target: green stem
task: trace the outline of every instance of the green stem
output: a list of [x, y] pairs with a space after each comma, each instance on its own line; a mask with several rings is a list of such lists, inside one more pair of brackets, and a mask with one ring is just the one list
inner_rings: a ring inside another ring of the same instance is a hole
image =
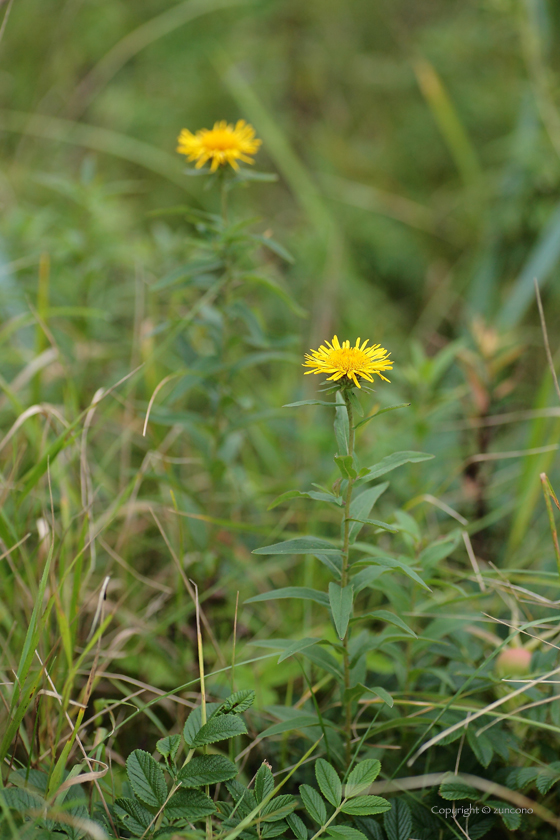
[[[341, 585], [344, 589], [348, 584], [349, 555], [350, 513], [354, 479], [349, 477], [347, 485], [344, 513], [344, 536], [343, 540]], [[343, 699], [343, 704], [345, 708], [346, 761], [348, 767], [351, 761], [352, 717], [351, 701]], [[344, 399], [347, 411], [349, 426], [348, 455], [353, 456], [355, 434], [354, 430], [353, 411], [348, 392], [347, 390], [343, 390], [342, 395]], [[350, 659], [348, 647], [349, 641], [349, 629], [347, 629], [343, 642], [344, 652], [343, 656], [344, 664], [344, 687], [346, 693], [350, 688]]]

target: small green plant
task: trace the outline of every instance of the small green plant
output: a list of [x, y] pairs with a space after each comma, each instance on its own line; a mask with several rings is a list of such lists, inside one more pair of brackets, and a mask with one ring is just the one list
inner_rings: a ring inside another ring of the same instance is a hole
[[[396, 625], [406, 635], [416, 636], [402, 618], [383, 609], [354, 616], [355, 598], [362, 590], [374, 587], [382, 574], [395, 570], [405, 574], [425, 589], [429, 589], [410, 563], [392, 557], [372, 543], [356, 543], [364, 526], [376, 533], [397, 533], [399, 526], [371, 518], [371, 511], [388, 484], [366, 485], [404, 464], [420, 462], [433, 457], [429, 454], [411, 451], [395, 452], [370, 467], [360, 467], [354, 448], [356, 430], [384, 412], [400, 408], [404, 405], [391, 406], [356, 422], [356, 415], [363, 416], [363, 410], [354, 388], [362, 389], [359, 378], [373, 383], [373, 374], [388, 382], [383, 374], [393, 367], [387, 351], [379, 345], [367, 346], [369, 342], [358, 339], [353, 348], [348, 340], [341, 344], [335, 335], [332, 341], [306, 357], [307, 373], [329, 375], [323, 391], [335, 395], [335, 401], [305, 400], [291, 405], [323, 405], [335, 409], [334, 428], [339, 452], [333, 457], [341, 475], [329, 491], [315, 484], [317, 489], [305, 492], [289, 491], [275, 500], [273, 507], [296, 497], [303, 497], [333, 505], [341, 511], [341, 534], [339, 540], [302, 536], [254, 550], [254, 554], [311, 554], [328, 568], [333, 578], [326, 593], [303, 587], [289, 587], [254, 596], [249, 602], [282, 598], [312, 600], [329, 610], [337, 640], [308, 638], [289, 646], [280, 659], [301, 652], [309, 656], [312, 646], [329, 646], [342, 660], [342, 668], [330, 653], [321, 648], [315, 650], [314, 662], [337, 680], [340, 687], [344, 737], [343, 756], [339, 750], [337, 733], [324, 728], [327, 750], [338, 756], [338, 760], [347, 767], [351, 766], [353, 741], [352, 728], [355, 700], [371, 691], [391, 707], [392, 699], [384, 689], [365, 686], [365, 654], [369, 646], [367, 636], [352, 638], [352, 629], [360, 622], [378, 620]], [[355, 749], [357, 754], [367, 734], [367, 730]]]

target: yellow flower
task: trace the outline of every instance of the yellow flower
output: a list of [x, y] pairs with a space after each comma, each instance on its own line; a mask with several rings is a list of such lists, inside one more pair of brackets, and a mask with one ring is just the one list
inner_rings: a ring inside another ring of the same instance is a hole
[[305, 374], [331, 374], [327, 380], [339, 381], [345, 376], [348, 384], [352, 383], [361, 389], [357, 376], [362, 377], [370, 382], [374, 382], [372, 374], [376, 374], [385, 381], [390, 382], [381, 372], [392, 369], [393, 364], [386, 349], [377, 344], [367, 348], [369, 338], [360, 345], [360, 337], [353, 348], [348, 340], [340, 344], [336, 334], [331, 343], [327, 341], [317, 350], [312, 350], [310, 354], [306, 354], [304, 366], [311, 368]]
[[207, 129], [202, 129], [193, 134], [188, 129], [183, 129], [179, 135], [177, 151], [187, 156], [189, 161], [197, 160], [195, 168], [201, 168], [207, 161], [211, 160], [210, 172], [215, 172], [219, 167], [230, 164], [236, 171], [239, 167], [237, 161], [253, 164], [253, 159], [247, 156], [256, 154], [262, 141], [256, 138], [254, 128], [243, 120], [239, 120], [235, 126], [224, 121], [216, 122], [211, 130]]

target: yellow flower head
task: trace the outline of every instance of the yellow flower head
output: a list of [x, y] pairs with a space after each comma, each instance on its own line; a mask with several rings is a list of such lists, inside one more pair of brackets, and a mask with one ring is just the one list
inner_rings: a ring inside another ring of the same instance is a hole
[[328, 380], [340, 381], [345, 376], [347, 381], [343, 384], [353, 384], [361, 389], [357, 376], [362, 377], [370, 382], [374, 382], [372, 374], [376, 374], [385, 381], [390, 382], [381, 372], [392, 369], [393, 364], [386, 349], [377, 344], [367, 347], [369, 338], [360, 345], [360, 337], [353, 348], [348, 340], [340, 344], [336, 334], [331, 343], [327, 341], [317, 350], [312, 350], [310, 354], [306, 354], [304, 366], [311, 368], [305, 374], [329, 374]]
[[219, 167], [230, 164], [236, 171], [239, 167], [237, 161], [239, 160], [249, 164], [255, 163], [249, 156], [257, 153], [262, 141], [256, 138], [254, 128], [243, 120], [239, 120], [235, 126], [224, 121], [216, 122], [212, 129], [202, 129], [193, 134], [188, 129], [182, 129], [178, 139], [177, 151], [187, 156], [189, 161], [196, 161], [195, 168], [201, 168], [207, 161], [211, 161], [210, 171], [215, 172]]

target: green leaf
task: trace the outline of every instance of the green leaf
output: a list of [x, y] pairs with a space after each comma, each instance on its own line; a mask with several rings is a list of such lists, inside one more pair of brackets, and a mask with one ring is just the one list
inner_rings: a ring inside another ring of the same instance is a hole
[[381, 767], [380, 761], [376, 759], [367, 759], [358, 763], [349, 774], [345, 788], [345, 798], [357, 796], [369, 787], [375, 780], [379, 774]]
[[309, 405], [321, 405], [325, 406], [336, 407], [337, 404], [335, 402], [331, 402], [318, 400], [304, 400], [302, 401], [298, 401], [294, 403], [288, 404], [283, 405], [282, 407], [297, 407]]
[[336, 401], [337, 405], [335, 415], [334, 428], [338, 449], [339, 456], [345, 456], [349, 454], [349, 427], [348, 412], [343, 398], [339, 391], [336, 392]]
[[409, 840], [412, 832], [412, 817], [410, 809], [407, 803], [401, 799], [395, 799], [391, 802], [392, 806], [391, 810], [384, 815], [384, 827], [389, 840]]
[[126, 798], [117, 798], [114, 803], [115, 813], [119, 820], [133, 836], [142, 836], [154, 819], [154, 815], [140, 804], [137, 800]]
[[[366, 561], [368, 564], [384, 566], [390, 569], [398, 569], [425, 589], [430, 592], [432, 591], [419, 576], [408, 564], [401, 560], [385, 556], [377, 556], [373, 557], [368, 557]], [[360, 564], [364, 561], [359, 560]]]
[[340, 472], [344, 479], [352, 478], [353, 479], [357, 478], [358, 474], [354, 466], [354, 457], [351, 455], [340, 456], [335, 454], [334, 459], [338, 467]]
[[323, 539], [315, 537], [299, 537], [279, 543], [259, 548], [252, 551], [253, 554], [263, 555], [286, 554], [313, 554], [317, 552], [324, 554], [332, 554], [341, 555], [340, 549], [335, 547], [329, 542]]
[[157, 751], [164, 757], [174, 760], [179, 748], [181, 740], [181, 736], [178, 734], [173, 734], [175, 735], [168, 736], [158, 740], [156, 747]]
[[228, 714], [212, 718], [199, 730], [195, 738], [193, 745], [195, 747], [211, 744], [247, 733], [247, 728], [242, 718], [235, 714]]
[[303, 804], [309, 815], [315, 822], [322, 826], [327, 820], [327, 812], [325, 804], [318, 792], [308, 785], [304, 784], [299, 787], [299, 791], [302, 799]]
[[344, 825], [327, 827], [327, 833], [335, 840], [367, 840], [364, 834], [358, 830], [350, 826]]
[[284, 651], [278, 659], [278, 664], [290, 657], [316, 644], [321, 641], [321, 639], [315, 638], [304, 638], [304, 639], [296, 641], [287, 648]]
[[368, 840], [386, 840], [382, 825], [370, 817], [354, 817], [354, 821], [365, 834]]
[[329, 606], [329, 601], [328, 597], [325, 593], [306, 587], [287, 587], [274, 590], [254, 596], [246, 600], [245, 603], [252, 603], [260, 601], [266, 601], [278, 599], [288, 599], [292, 598], [306, 600], [311, 600], [324, 606]]
[[472, 787], [461, 780], [460, 776], [453, 776], [451, 773], [443, 783], [439, 786], [439, 794], [443, 799], [451, 801], [453, 800], [472, 799], [476, 800], [478, 797], [478, 792]]
[[477, 759], [484, 767], [488, 767], [492, 759], [494, 752], [492, 745], [488, 737], [485, 733], [476, 734], [475, 730], [470, 727], [467, 731], [467, 739], [470, 746]]
[[248, 282], [256, 283], [265, 287], [280, 299], [299, 317], [304, 318], [308, 317], [307, 311], [300, 306], [295, 299], [274, 280], [268, 277], [251, 273], [243, 275], [242, 279]]
[[390, 623], [398, 627], [408, 634], [415, 638], [419, 638], [417, 636], [400, 617], [386, 610], [376, 610], [352, 619], [352, 622], [355, 622], [367, 619], [371, 619], [383, 621]]
[[[365, 490], [352, 499], [349, 512], [351, 519], [364, 520], [368, 518], [373, 507], [381, 495], [385, 492], [389, 485], [388, 481]], [[349, 529], [349, 541], [353, 544], [357, 538], [362, 526], [358, 523], [353, 523]]]
[[495, 812], [497, 811], [505, 825], [510, 830], [515, 830], [519, 828], [521, 824], [521, 814], [516, 813], [515, 806], [510, 803], [494, 800], [487, 800], [486, 805], [492, 808]]
[[165, 801], [167, 796], [167, 787], [162, 769], [155, 761], [150, 754], [142, 750], [137, 749], [129, 755], [126, 761], [128, 779], [137, 797], [148, 806], [160, 808]]
[[260, 813], [260, 818], [267, 822], [275, 822], [286, 818], [298, 805], [297, 799], [291, 795], [287, 794], [285, 795], [277, 796], [272, 799], [265, 805]]
[[321, 792], [330, 804], [336, 807], [342, 802], [342, 785], [338, 774], [331, 764], [321, 758], [316, 761], [315, 768], [315, 774]]
[[394, 453], [382, 459], [379, 463], [368, 468], [359, 476], [365, 481], [369, 481], [385, 474], [406, 463], [417, 463], [434, 458], [434, 455], [430, 454], [412, 451], [403, 451]]
[[296, 718], [282, 721], [267, 728], [259, 734], [261, 739], [275, 735], [295, 730], [308, 728], [311, 726], [320, 726], [320, 719], [315, 715], [307, 714], [303, 714]]
[[441, 539], [435, 541], [422, 550], [418, 556], [417, 561], [423, 569], [430, 569], [443, 559], [449, 556], [457, 546], [460, 536], [459, 531], [455, 531]]
[[[200, 706], [194, 709], [189, 715], [185, 723], [183, 730], [183, 736], [186, 743], [190, 749], [194, 748], [194, 744], [196, 736], [202, 725], [201, 717], [202, 711]], [[206, 706], [207, 716], [209, 717], [222, 705], [218, 703], [207, 703]]]
[[353, 607], [353, 589], [352, 585], [341, 587], [338, 583], [331, 582], [329, 585], [329, 599], [331, 611], [338, 637], [343, 640], [346, 634]]
[[391, 708], [394, 704], [393, 697], [384, 689], [380, 687], [367, 688], [364, 684], [359, 683], [351, 688], [344, 691], [344, 702], [352, 702], [356, 699], [361, 698], [365, 692], [368, 692], [374, 694], [385, 702]]
[[536, 781], [536, 786], [540, 793], [544, 795], [551, 789], [553, 785], [560, 781], [560, 762], [553, 762], [553, 763], [539, 772]]
[[239, 714], [249, 709], [254, 703], [256, 696], [256, 692], [251, 689], [243, 689], [231, 694], [221, 705], [215, 714], [219, 714], [222, 712]]
[[281, 504], [294, 498], [306, 498], [318, 501], [322, 501], [340, 506], [344, 503], [342, 497], [329, 493], [313, 491], [303, 492], [296, 490], [292, 490], [285, 493], [278, 497], [268, 506], [267, 510], [271, 510]]
[[352, 580], [354, 588], [354, 593], [357, 594], [365, 588], [370, 586], [374, 586], [379, 577], [391, 570], [387, 566], [383, 567], [372, 567], [370, 566], [352, 577]]
[[381, 797], [372, 795], [366, 795], [364, 796], [356, 796], [343, 803], [341, 810], [344, 814], [369, 816], [377, 814], [383, 813], [391, 808], [391, 804], [385, 799]]
[[177, 776], [177, 781], [183, 788], [195, 788], [210, 784], [214, 784], [230, 780], [236, 777], [238, 771], [236, 765], [224, 756], [218, 755], [203, 755], [199, 756], [195, 756], [188, 764], [181, 768]]
[[265, 236], [254, 234], [250, 234], [250, 238], [258, 242], [263, 245], [286, 261], [293, 264], [295, 261], [293, 256], [280, 244], [271, 238]]
[[212, 814], [216, 812], [216, 807], [211, 798], [201, 791], [180, 789], [170, 799], [164, 809], [164, 814], [171, 819], [181, 819], [191, 822]]
[[357, 523], [359, 523], [362, 525], [370, 525], [375, 527], [379, 529], [387, 531], [391, 533], [397, 533], [401, 530], [397, 527], [389, 524], [380, 520], [372, 519], [371, 518], [363, 519], [349, 517], [346, 521]]
[[410, 407], [411, 404], [407, 403], [402, 404], [398, 404], [394, 405], [384, 408], [380, 409], [373, 414], [367, 417], [354, 426], [354, 429], [357, 429], [365, 424], [369, 422], [373, 419], [385, 413], [406, 407]]
[[254, 788], [254, 792], [257, 803], [259, 803], [274, 790], [274, 780], [270, 765], [264, 760], [255, 777]]
[[307, 828], [301, 818], [295, 814], [291, 813], [293, 814], [288, 815], [286, 819], [289, 826], [293, 832], [297, 840], [308, 840], [308, 833]]

